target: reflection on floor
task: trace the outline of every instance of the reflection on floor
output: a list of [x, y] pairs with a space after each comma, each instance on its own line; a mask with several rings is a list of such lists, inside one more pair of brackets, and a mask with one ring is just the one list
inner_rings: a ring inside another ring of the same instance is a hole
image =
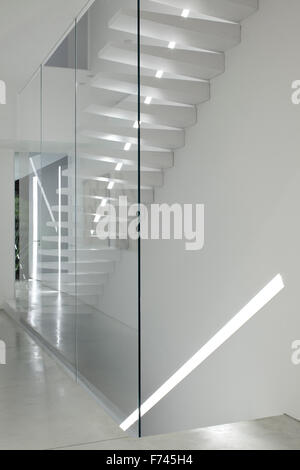
[[169, 435], [145, 438], [140, 440], [128, 438], [103, 410], [95, 399], [80, 386], [75, 383], [27, 334], [8, 318], [4, 312], [0, 312], [0, 337], [7, 345], [7, 364], [0, 367], [0, 450], [32, 449], [107, 450], [172, 449], [176, 450], [211, 449], [291, 449], [300, 450], [300, 423], [285, 416], [244, 423], [216, 427]]
[[120, 424], [137, 406], [138, 377], [137, 344], [138, 338], [137, 331], [78, 300], [73, 296], [55, 291], [43, 286], [38, 282], [29, 281], [16, 283], [16, 304], [10, 303], [10, 312], [16, 313], [17, 319], [51, 347], [51, 350], [85, 382], [113, 412], [114, 417]]
[[18, 328], [2, 311], [0, 317], [0, 338], [6, 343], [7, 351], [6, 365], [0, 365], [0, 449], [44, 449], [83, 443], [92, 442], [125, 437], [118, 427], [101, 408], [97, 401], [93, 398], [58, 366], [23, 330]]
[[300, 423], [286, 416], [272, 418], [246, 423], [222, 426], [169, 435], [138, 439], [129, 439], [107, 415], [92, 396], [79, 386], [30, 338], [26, 332], [19, 328], [8, 318], [4, 312], [0, 312], [0, 337], [7, 345], [7, 364], [0, 366], [0, 450], [35, 449], [98, 450], [132, 450], [147, 449], [152, 450], [235, 449], [289, 449], [300, 450]]

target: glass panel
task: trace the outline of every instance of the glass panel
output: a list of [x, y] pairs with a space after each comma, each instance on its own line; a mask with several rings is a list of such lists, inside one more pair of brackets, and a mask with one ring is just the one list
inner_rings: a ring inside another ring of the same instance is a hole
[[[149, 119], [153, 119], [152, 145], [166, 177], [159, 188], [155, 188], [155, 203], [165, 205], [163, 223], [171, 228], [168, 239], [142, 241], [142, 402], [147, 405], [142, 421], [143, 435], [167, 433], [244, 421], [289, 413], [299, 418], [299, 349], [300, 328], [298, 255], [299, 251], [299, 154], [298, 145], [299, 107], [291, 105], [290, 96], [294, 90], [294, 100], [299, 104], [299, 83], [291, 81], [298, 78], [294, 58], [298, 53], [293, 38], [299, 35], [298, 25], [290, 26], [296, 10], [283, 17], [281, 8], [266, 12], [263, 7], [246, 24], [238, 22], [256, 11], [257, 2], [241, 1], [225, 1], [141, 0], [141, 44], [142, 168], [148, 166], [143, 146], [149, 130]], [[273, 38], [279, 21], [283, 30], [289, 31], [284, 40], [266, 41], [263, 33], [258, 36], [259, 26], [273, 23]], [[177, 222], [177, 233], [184, 228], [177, 241], [174, 235], [174, 217]], [[170, 220], [170, 206], [176, 203], [178, 209]], [[280, 51], [274, 63], [274, 50]], [[149, 82], [155, 83], [150, 94]], [[129, 29], [129, 20], [123, 28]]]
[[76, 373], [76, 313], [75, 218], [75, 83], [75, 23], [64, 41], [54, 52], [35, 78], [20, 94], [20, 126], [19, 130], [21, 145], [30, 151], [16, 156], [16, 203], [19, 214], [16, 225], [19, 230], [16, 240], [19, 263], [17, 267], [17, 275], [20, 279], [17, 284], [17, 298], [24, 307], [24, 320], [52, 349]]
[[[120, 424], [138, 407], [139, 376], [138, 351], [138, 238], [128, 240], [126, 233], [128, 226], [126, 214], [120, 212], [121, 197], [133, 206], [131, 220], [133, 224], [138, 211], [138, 84], [137, 61], [137, 12], [133, 2], [125, 0], [97, 0], [77, 25], [77, 216], [77, 273], [78, 329], [77, 341], [78, 355], [78, 374], [99, 397]], [[122, 8], [131, 8], [131, 20], [133, 25], [130, 32], [124, 36], [119, 30], [119, 23], [122, 19]], [[122, 60], [124, 46], [128, 48], [130, 59], [128, 64]], [[88, 66], [82, 69], [83, 60], [87, 50]], [[135, 425], [130, 430], [137, 435], [139, 426]], [[108, 214], [110, 223], [107, 228], [105, 218]], [[124, 240], [120, 235], [121, 228], [125, 233]]]
[[25, 150], [15, 155], [15, 225], [16, 229], [15, 238], [16, 264], [16, 305], [21, 321], [29, 322], [33, 309], [37, 307], [38, 297], [38, 263], [40, 234], [41, 226], [39, 222], [39, 217], [41, 210], [41, 202], [36, 174], [33, 169], [33, 164], [38, 172], [41, 167], [41, 71], [39, 71], [21, 93], [19, 97], [19, 126], [18, 131], [20, 143], [20, 148]]
[[42, 168], [40, 172], [40, 178], [43, 196], [43, 206], [40, 218], [42, 229], [40, 247], [40, 265], [39, 274], [41, 282], [49, 297], [44, 296], [39, 319], [37, 320], [39, 332], [43, 337], [60, 355], [61, 359], [76, 370], [76, 304], [75, 235], [75, 94], [76, 75], [75, 70], [75, 24], [65, 39], [54, 52], [42, 69]]
[[[16, 154], [16, 250], [17, 306], [22, 319], [51, 349], [98, 397], [120, 425], [132, 412], [138, 415], [130, 430], [135, 435], [139, 434], [140, 363], [139, 358], [139, 243], [138, 239], [139, 159], [137, 24], [137, 6], [129, 0], [97, 0], [69, 31], [65, 38], [41, 67], [38, 74], [20, 94], [19, 135], [25, 152]], [[132, 25], [127, 35], [119, 31], [119, 24], [124, 6], [130, 7]], [[148, 185], [143, 188], [143, 194], [147, 201], [152, 201], [152, 188]], [[122, 60], [122, 50], [128, 47], [128, 62]], [[106, 219], [109, 215], [108, 233], [102, 224]], [[130, 225], [132, 238], [127, 237]]]

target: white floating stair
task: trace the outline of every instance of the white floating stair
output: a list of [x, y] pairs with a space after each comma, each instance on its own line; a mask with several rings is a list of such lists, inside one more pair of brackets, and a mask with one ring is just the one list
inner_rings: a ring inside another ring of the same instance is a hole
[[[63, 235], [59, 237], [58, 235], [44, 236], [42, 236], [42, 241], [46, 243], [58, 245], [59, 241], [63, 244], [67, 244], [73, 246], [76, 244], [74, 243], [84, 244], [88, 242], [92, 243], [93, 241], [98, 242], [99, 240], [96, 233], [92, 233], [89, 231], [83, 233], [83, 236], [76, 236], [72, 234], [70, 235]], [[104, 241], [101, 242], [104, 243]]]
[[[185, 128], [193, 126], [196, 122], [197, 118], [196, 108], [192, 105], [166, 104], [156, 104], [152, 103], [151, 106], [141, 103], [141, 122], [145, 124], [151, 124], [179, 128]], [[110, 107], [95, 103], [89, 105], [83, 110], [89, 113], [97, 115], [125, 119], [132, 122], [135, 122], [137, 117], [137, 106], [134, 101], [126, 100], [114, 107]]]
[[196, 13], [200, 15], [206, 15], [221, 18], [229, 21], [238, 22], [246, 18], [255, 12], [258, 8], [258, 0], [150, 0], [151, 2], [163, 5], [167, 5], [181, 10], [186, 9], [190, 10], [191, 14]]
[[[84, 161], [90, 161], [95, 163], [93, 164], [102, 163], [108, 163], [114, 166], [121, 162], [122, 163], [136, 171], [137, 171], [138, 159], [138, 155], [137, 151], [130, 151], [126, 152], [121, 150], [103, 150], [99, 149], [99, 152], [82, 152], [78, 157]], [[174, 160], [173, 152], [167, 151], [162, 152], [146, 151], [141, 151], [141, 167], [142, 171], [148, 169], [152, 170], [157, 169], [170, 169], [173, 165], [173, 158]]]
[[[74, 190], [73, 192], [69, 187], [62, 187], [60, 191], [62, 196], [69, 196], [73, 194], [74, 194]], [[58, 195], [59, 191], [57, 188], [57, 193]]]
[[[84, 199], [99, 200], [99, 204], [104, 199], [112, 202], [116, 205], [119, 197], [120, 196], [127, 196], [129, 202], [136, 202], [138, 199], [138, 193], [137, 189], [127, 188], [128, 189], [123, 188], [117, 189], [110, 191], [110, 196], [107, 195], [107, 189], [98, 190], [96, 194], [90, 194], [88, 193], [79, 195], [80, 198]], [[153, 189], [142, 189], [141, 194], [141, 200], [146, 204], [151, 204], [154, 200], [154, 196]], [[67, 196], [73, 193], [69, 188], [62, 188], [61, 191], [62, 194]], [[76, 210], [78, 211], [78, 207]]]
[[[73, 263], [76, 255], [76, 262], [86, 261], [89, 262], [91, 261], [100, 262], [106, 261], [111, 262], [118, 262], [120, 259], [120, 252], [118, 249], [105, 246], [101, 248], [77, 248], [77, 250], [73, 249], [62, 249], [60, 253], [63, 258], [70, 258]], [[43, 248], [38, 251], [40, 256], [54, 257], [58, 259], [59, 251], [57, 248], [51, 249], [43, 249]]]
[[[141, 96], [144, 97], [150, 96], [156, 100], [193, 105], [200, 104], [210, 99], [210, 87], [208, 81], [196, 80], [163, 78], [159, 80], [155, 77], [142, 76], [141, 79]], [[137, 78], [136, 74], [128, 74], [117, 72], [117, 66], [115, 71], [99, 73], [91, 82], [91, 86], [113, 91], [117, 91], [124, 94], [133, 95], [137, 95]]]
[[[91, 283], [77, 282], [73, 281], [68, 283], [62, 283], [59, 289], [63, 292], [73, 296], [76, 295], [80, 296], [82, 300], [83, 295], [87, 295], [86, 299], [88, 300], [88, 296], [95, 296], [95, 295], [99, 296], [103, 295], [103, 285], [99, 285], [99, 282]], [[58, 288], [57, 282], [45, 282], [45, 286], [46, 285], [54, 290]]]
[[[138, 178], [136, 172], [128, 171], [123, 170], [118, 172], [113, 172], [111, 177], [92, 175], [88, 169], [83, 170], [78, 178], [85, 180], [98, 181], [99, 183], [103, 183], [103, 188], [107, 188], [108, 183], [114, 183], [115, 186], [127, 189], [137, 189]], [[161, 187], [163, 184], [163, 173], [160, 171], [145, 171], [141, 176], [141, 189], [152, 189], [152, 187]], [[70, 173], [66, 169], [63, 173], [64, 175], [69, 177]]]
[[[61, 281], [63, 285], [66, 284], [68, 285], [71, 282], [76, 282], [88, 284], [97, 284], [102, 285], [108, 282], [108, 273], [87, 272], [83, 272], [77, 271], [77, 272], [61, 273]], [[58, 281], [58, 277], [57, 273], [41, 273], [40, 276], [42, 281], [53, 283]]]
[[[59, 236], [57, 235], [45, 235], [47, 236], [42, 236], [42, 241], [45, 242], [50, 243], [54, 243], [58, 244], [59, 238]], [[70, 244], [75, 243], [76, 240], [74, 236], [68, 235], [64, 235], [60, 237], [61, 243], [66, 244]]]
[[[89, 137], [116, 142], [120, 142], [124, 144], [128, 142], [137, 146], [138, 140], [137, 135], [137, 131], [134, 127], [135, 121], [112, 117], [108, 117], [94, 114], [89, 116], [79, 130], [81, 134]], [[174, 149], [183, 147], [185, 143], [185, 134], [183, 129], [160, 126], [152, 124], [144, 124], [141, 140], [141, 145], [170, 149]]]
[[[136, 203], [138, 200], [138, 189], [115, 189], [110, 192], [110, 197], [107, 197], [107, 193], [106, 190], [101, 193], [101, 191], [97, 192], [97, 195], [86, 194], [81, 197], [90, 200], [98, 200], [101, 202], [104, 198], [108, 201], [113, 203], [114, 205], [118, 205], [118, 198], [121, 196], [127, 196], [128, 200], [128, 203]], [[141, 189], [141, 202], [146, 205], [154, 202], [154, 189]]]
[[[225, 68], [225, 57], [224, 53], [218, 53], [200, 50], [172, 49], [161, 46], [149, 45], [141, 45], [141, 67], [150, 70], [164, 70], [164, 73], [197, 79], [210, 79], [224, 72]], [[136, 45], [128, 43], [118, 44], [111, 43], [105, 46], [99, 54], [99, 59], [104, 59], [136, 67], [137, 57]]]
[[[71, 207], [68, 205], [61, 205], [63, 206], [58, 207], [60, 206], [52, 206], [51, 209], [53, 213], [61, 211], [63, 213], [69, 213], [71, 211]], [[74, 210], [75, 212], [75, 207]], [[54, 226], [54, 223], [53, 224]]]
[[[60, 223], [62, 229], [63, 228], [68, 229], [69, 227], [69, 222], [65, 221]], [[57, 222], [54, 222], [50, 221], [52, 222], [47, 222], [46, 226], [47, 225], [49, 227], [56, 228], [57, 226]]]
[[[240, 24], [197, 18], [182, 18], [181, 16], [162, 14], [155, 12], [141, 11], [141, 37], [157, 39], [168, 42], [173, 41], [181, 45], [220, 52], [225, 51], [239, 44], [241, 39], [241, 29]], [[123, 10], [117, 13], [111, 21], [110, 26], [112, 29], [136, 35], [137, 26], [136, 19], [136, 10]]]
[[[111, 191], [109, 197], [107, 194], [107, 190], [101, 190], [94, 194], [82, 194], [79, 196], [83, 199], [99, 201], [99, 205], [105, 198], [105, 200], [114, 204], [114, 205], [118, 205], [118, 198], [121, 196], [127, 196], [129, 203], [134, 203], [138, 201], [138, 193], [137, 189], [115, 189]], [[145, 204], [150, 204], [154, 202], [154, 193], [153, 189], [141, 189], [141, 202]], [[69, 190], [65, 190], [66, 193]]]
[[59, 264], [57, 260], [50, 262], [40, 262], [40, 270], [49, 272], [50, 271], [55, 271], [55, 273], [59, 273], [59, 267], [63, 271], [74, 272], [76, 266], [78, 270], [83, 272], [96, 273], [112, 273], [114, 270], [114, 261], [100, 260], [76, 261], [63, 261]]
[[[48, 287], [65, 293], [71, 295], [76, 295], [78, 299], [84, 303], [97, 307], [99, 306], [99, 299], [103, 294], [104, 285], [108, 282], [109, 276], [115, 269], [115, 263], [120, 261], [120, 250], [106, 246], [101, 248], [80, 248], [75, 251], [74, 249], [64, 249], [58, 250], [57, 246], [52, 249], [39, 249], [39, 265], [38, 278]], [[53, 240], [53, 238], [44, 237], [48, 240]], [[46, 259], [52, 259], [52, 261], [43, 261]], [[58, 241], [55, 236], [55, 244]], [[59, 255], [62, 256], [59, 262]]]

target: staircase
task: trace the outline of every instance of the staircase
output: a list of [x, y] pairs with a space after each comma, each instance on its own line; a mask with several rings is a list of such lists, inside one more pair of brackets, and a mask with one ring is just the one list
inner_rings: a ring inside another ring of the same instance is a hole
[[[136, 34], [137, 28], [136, 1], [132, 0], [132, 9], [126, 0], [126, 8], [120, 10], [109, 20], [110, 40], [99, 52], [97, 60], [80, 84], [78, 96], [78, 150], [77, 189], [80, 195], [77, 201], [77, 222], [80, 227], [77, 237], [78, 249], [76, 283], [75, 278], [75, 235], [70, 227], [75, 206], [73, 168], [63, 171], [63, 180], [61, 213], [65, 215], [62, 222], [61, 249], [61, 291], [72, 294], [76, 292], [83, 301], [98, 307], [104, 287], [120, 258], [123, 249], [130, 249], [130, 245], [119, 242], [102, 243], [96, 236], [96, 216], [99, 203], [104, 207], [107, 202], [117, 204], [119, 195], [127, 195], [129, 202], [137, 202], [138, 195], [137, 178], [137, 57]], [[141, 203], [150, 204], [154, 201], [156, 187], [164, 185], [164, 172], [173, 167], [174, 151], [185, 146], [185, 130], [197, 123], [197, 106], [210, 99], [210, 81], [225, 71], [225, 52], [241, 42], [241, 27], [240, 22], [258, 9], [258, 0], [141, 0]], [[53, 235], [42, 238], [49, 248], [40, 250], [42, 281], [52, 287], [57, 287], [59, 260], [58, 236], [54, 222], [48, 222], [49, 227], [53, 227]], [[53, 206], [51, 210], [58, 215], [59, 207]]]

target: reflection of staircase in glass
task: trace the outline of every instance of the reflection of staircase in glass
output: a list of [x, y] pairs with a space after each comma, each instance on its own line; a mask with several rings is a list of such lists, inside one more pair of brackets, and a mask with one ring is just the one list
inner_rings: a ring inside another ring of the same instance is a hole
[[[239, 22], [254, 12], [258, 7], [258, 0], [143, 0], [141, 17], [141, 202], [147, 204], [153, 203], [155, 188], [163, 187], [163, 172], [173, 166], [174, 151], [185, 146], [185, 130], [197, 122], [197, 105], [210, 100], [210, 80], [225, 72], [225, 52], [241, 42], [241, 27]], [[77, 222], [80, 226], [77, 243], [76, 293], [92, 305], [99, 305], [99, 299], [115, 265], [120, 259], [122, 249], [128, 248], [130, 244], [114, 242], [104, 243], [96, 238], [97, 207], [109, 203], [117, 205], [119, 195], [126, 195], [130, 204], [138, 201], [137, 154], [137, 78], [136, 11], [122, 8], [109, 21], [110, 38], [108, 43], [100, 50], [92, 68], [78, 87], [78, 121], [77, 188]], [[75, 236], [69, 224], [71, 219], [67, 217], [63, 223], [61, 275], [61, 290], [68, 293], [75, 293], [75, 252], [68, 248], [74, 244]], [[47, 272], [42, 279], [51, 286], [57, 286], [58, 236], [55, 232], [52, 236], [44, 237], [44, 242], [53, 243], [53, 249], [41, 250], [40, 254], [54, 259], [43, 263], [43, 267]], [[62, 193], [65, 199], [61, 212], [69, 214], [76, 208], [69, 194], [74, 193], [74, 178], [70, 169], [64, 171]], [[59, 206], [51, 209], [58, 214]]]

